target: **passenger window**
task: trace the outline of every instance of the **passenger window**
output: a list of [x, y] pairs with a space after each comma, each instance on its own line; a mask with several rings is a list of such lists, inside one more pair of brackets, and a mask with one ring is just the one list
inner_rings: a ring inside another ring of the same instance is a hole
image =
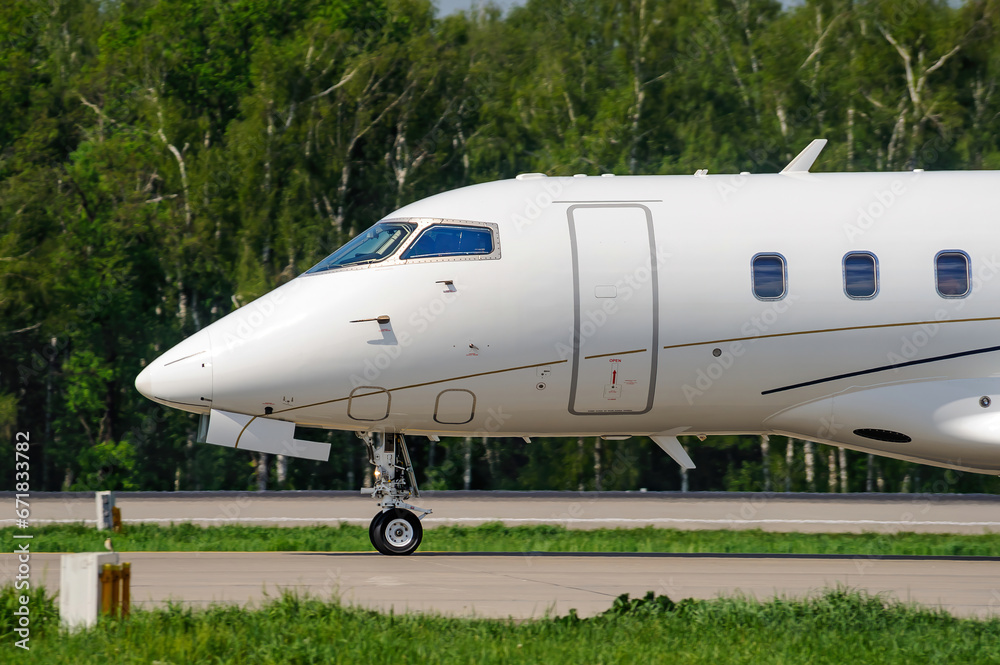
[[492, 253], [494, 247], [492, 234], [490, 229], [481, 227], [436, 224], [427, 228], [401, 257], [403, 260], [409, 259], [454, 256], [488, 255]]
[[844, 286], [846, 294], [851, 298], [860, 299], [869, 299], [874, 297], [878, 290], [878, 269], [876, 257], [872, 254], [867, 252], [856, 252], [847, 254], [843, 261]]
[[935, 259], [935, 270], [937, 291], [942, 297], [951, 298], [959, 298], [968, 295], [971, 289], [970, 261], [968, 255], [964, 252], [956, 250], [939, 252]]
[[777, 254], [760, 254], [753, 257], [752, 262], [752, 283], [754, 295], [760, 300], [775, 300], [783, 298], [786, 293], [787, 283], [784, 257]]

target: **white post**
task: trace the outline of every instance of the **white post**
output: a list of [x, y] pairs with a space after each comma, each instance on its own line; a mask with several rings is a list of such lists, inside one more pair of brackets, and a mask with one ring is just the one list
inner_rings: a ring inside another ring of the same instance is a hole
[[95, 497], [97, 516], [97, 530], [107, 530], [113, 528], [113, 515], [112, 510], [115, 504], [114, 496], [112, 492], [108, 491], [99, 491], [95, 493]]
[[100, 575], [104, 564], [118, 565], [119, 557], [118, 553], [79, 553], [62, 555], [60, 561], [61, 576], [60, 580], [59, 607], [61, 623], [71, 630], [93, 626], [97, 621], [101, 606], [101, 590]]

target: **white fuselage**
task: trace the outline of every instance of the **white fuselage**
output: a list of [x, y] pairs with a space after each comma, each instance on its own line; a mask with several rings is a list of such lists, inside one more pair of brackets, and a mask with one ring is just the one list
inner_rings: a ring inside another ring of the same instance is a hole
[[[1000, 472], [1000, 254], [996, 220], [1000, 172], [526, 178], [472, 186], [418, 201], [386, 217], [426, 226], [444, 221], [490, 223], [499, 246], [495, 256], [402, 260], [399, 253], [378, 263], [305, 274], [204, 329], [150, 364], [136, 383], [145, 395], [171, 406], [205, 414], [211, 409], [316, 427], [429, 435], [529, 436], [778, 433], [942, 466], [986, 472]], [[969, 256], [972, 286], [965, 297], [943, 297], [938, 290], [935, 257], [944, 250]], [[774, 300], [755, 297], [750, 261], [760, 253], [784, 257], [786, 293]], [[877, 262], [877, 294], [860, 300], [846, 294], [844, 256], [853, 252], [870, 253]]]

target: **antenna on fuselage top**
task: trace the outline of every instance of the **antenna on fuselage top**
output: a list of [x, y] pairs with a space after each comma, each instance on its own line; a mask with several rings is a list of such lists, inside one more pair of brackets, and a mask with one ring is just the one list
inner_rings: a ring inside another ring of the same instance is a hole
[[789, 163], [780, 173], [807, 173], [827, 143], [827, 139], [815, 139], [793, 159]]

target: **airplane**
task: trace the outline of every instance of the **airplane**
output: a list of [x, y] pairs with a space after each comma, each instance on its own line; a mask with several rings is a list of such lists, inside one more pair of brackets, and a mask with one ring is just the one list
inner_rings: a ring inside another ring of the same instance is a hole
[[599, 436], [613, 440], [646, 435], [686, 469], [695, 465], [676, 436], [733, 434], [782, 435], [940, 467], [987, 474], [1000, 473], [1000, 270], [994, 220], [1000, 172], [810, 173], [826, 141], [817, 138], [778, 174], [753, 174], [548, 177], [533, 173], [444, 192], [402, 207], [369, 228], [298, 277], [199, 331], [148, 364], [134, 382], [141, 394], [166, 406], [201, 414], [198, 441], [240, 449], [327, 461], [330, 444], [294, 439], [295, 426], [355, 431], [366, 445], [375, 481], [365, 491], [379, 502], [368, 532], [374, 548], [386, 555], [408, 555], [419, 547], [426, 510], [407, 502], [420, 496], [404, 437], [483, 436]]

